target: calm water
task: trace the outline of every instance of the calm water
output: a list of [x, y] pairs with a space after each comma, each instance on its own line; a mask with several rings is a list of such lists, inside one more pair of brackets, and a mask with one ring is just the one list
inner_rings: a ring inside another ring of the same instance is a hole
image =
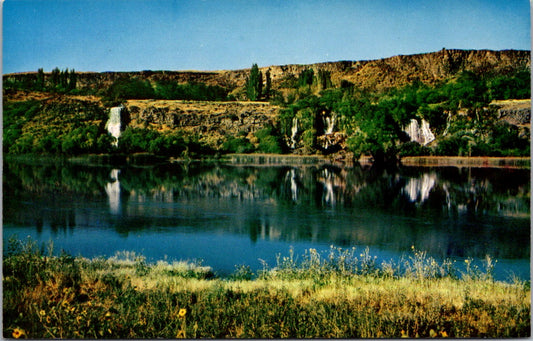
[[504, 280], [512, 273], [529, 280], [530, 256], [530, 170], [473, 168], [423, 168], [405, 167], [396, 172], [378, 171], [367, 168], [340, 168], [329, 166], [278, 167], [195, 163], [145, 167], [93, 167], [69, 164], [31, 165], [10, 162], [4, 164], [3, 185], [3, 230], [4, 250], [11, 235], [22, 239], [30, 236], [41, 243], [53, 241], [55, 249], [87, 257], [112, 256], [119, 250], [135, 251], [144, 255], [149, 261], [201, 259], [219, 273], [232, 272], [236, 265], [247, 264], [254, 270], [262, 267], [262, 260], [274, 267], [277, 254], [287, 255], [291, 246], [300, 256], [307, 249], [328, 250], [330, 245], [363, 250], [368, 246], [371, 254], [381, 260], [397, 260], [403, 256], [409, 256], [412, 245], [437, 259], [450, 258], [458, 260], [458, 265], [468, 256], [480, 262], [487, 254], [498, 260], [496, 267], [497, 278]]

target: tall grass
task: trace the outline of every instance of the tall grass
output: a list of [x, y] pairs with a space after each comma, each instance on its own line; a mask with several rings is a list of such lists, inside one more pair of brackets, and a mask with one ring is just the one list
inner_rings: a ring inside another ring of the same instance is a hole
[[291, 249], [286, 257], [279, 255], [273, 268], [266, 264], [255, 273], [245, 266], [239, 266], [229, 277], [216, 277], [209, 267], [184, 262], [147, 264], [143, 256], [124, 251], [110, 258], [87, 259], [63, 254], [53, 257], [53, 249], [38, 248], [34, 241], [11, 241], [3, 261], [4, 276], [3, 313], [4, 337], [53, 338], [328, 338], [421, 337], [530, 337], [530, 283], [517, 281], [510, 283], [496, 282], [490, 273], [495, 262], [488, 258], [484, 271], [469, 265], [460, 273], [452, 262], [437, 262], [424, 252], [415, 250], [401, 261], [378, 264], [368, 250], [332, 248], [323, 254], [311, 249], [298, 257]]

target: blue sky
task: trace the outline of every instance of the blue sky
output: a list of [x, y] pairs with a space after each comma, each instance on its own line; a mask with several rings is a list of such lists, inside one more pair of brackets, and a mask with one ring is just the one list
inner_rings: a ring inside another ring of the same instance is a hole
[[396, 55], [438, 51], [443, 48], [476, 49], [530, 49], [530, 4], [528, 0], [415, 0], [411, 1], [361, 0], [300, 1], [290, 0], [190, 0], [3, 0], [3, 73], [35, 71], [40, 67], [49, 72], [55, 67], [89, 71], [192, 70], [213, 70], [249, 68], [253, 63], [263, 66], [289, 64], [304, 64], [329, 61], [377, 59]]

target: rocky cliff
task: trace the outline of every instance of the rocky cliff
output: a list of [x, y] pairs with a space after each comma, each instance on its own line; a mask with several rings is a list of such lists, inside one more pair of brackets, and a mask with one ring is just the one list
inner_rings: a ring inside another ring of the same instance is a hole
[[160, 131], [171, 130], [180, 130], [190, 134], [196, 134], [214, 149], [225, 136], [244, 136], [253, 141], [254, 133], [269, 125], [275, 125], [279, 111], [279, 107], [268, 103], [254, 102], [203, 102], [181, 101], [128, 100], [125, 105], [130, 120], [129, 125], [133, 127], [145, 128], [149, 127]]
[[[146, 79], [154, 85], [163, 80], [181, 83], [193, 82], [220, 86], [229, 91], [239, 92], [244, 86], [251, 69], [206, 72], [188, 71], [160, 71], [83, 73], [77, 72], [76, 89], [90, 88], [92, 96], [65, 94], [56, 92], [30, 91], [32, 82], [27, 80], [36, 79], [37, 72], [4, 75], [4, 82], [15, 80], [22, 88], [4, 86], [4, 108], [9, 107], [11, 120], [4, 119], [4, 124], [13, 140], [22, 146], [14, 151], [20, 153], [42, 144], [38, 152], [50, 151], [49, 143], [53, 145], [56, 151], [75, 150], [62, 140], [68, 139], [84, 146], [82, 130], [92, 132], [91, 126], [98, 126], [95, 134], [105, 135], [104, 129], [106, 117], [119, 102], [101, 97], [106, 89], [121, 77]], [[438, 52], [394, 57], [368, 61], [347, 61], [320, 63], [308, 65], [292, 65], [261, 67], [263, 74], [269, 71], [273, 89], [300, 91], [295, 88], [286, 89], [287, 80], [295, 81], [303, 70], [312, 69], [317, 73], [327, 71], [335, 88], [344, 82], [348, 82], [360, 88], [378, 92], [393, 87], [400, 87], [416, 80], [432, 85], [466, 69], [480, 75], [511, 75], [530, 68], [530, 51], [442, 50]], [[196, 136], [217, 151], [228, 137], [246, 137], [256, 148], [260, 143], [256, 132], [280, 122], [280, 107], [267, 102], [245, 102], [183, 101], [146, 99], [122, 101], [127, 120], [119, 125], [122, 131], [127, 125], [136, 128], [150, 128], [159, 132], [172, 131], [181, 131], [187, 136]], [[284, 148], [290, 148], [293, 153], [313, 153], [309, 146], [320, 146], [320, 150], [328, 154], [347, 150], [345, 132], [335, 128], [336, 114], [323, 112], [311, 129], [302, 127], [304, 114], [292, 118], [292, 127], [287, 127], [287, 122], [276, 132]], [[499, 119], [519, 128], [520, 138], [529, 138], [531, 100], [518, 101], [499, 101], [495, 104]], [[426, 121], [415, 121], [407, 131], [412, 140], [424, 144], [439, 138]], [[29, 113], [21, 115], [24, 106], [30, 107]], [[96, 144], [105, 145], [104, 137]], [[82, 113], [86, 111], [91, 113], [90, 117]], [[459, 116], [467, 114], [462, 109]]]
[[[514, 70], [530, 68], [530, 51], [516, 50], [504, 50], [500, 51], [484, 50], [450, 50], [444, 49], [437, 52], [409, 55], [401, 55], [376, 60], [360, 61], [347, 61], [329, 62], [306, 65], [293, 64], [289, 65], [260, 67], [264, 75], [270, 69], [273, 89], [278, 88], [283, 80], [292, 75], [297, 77], [300, 72], [306, 69], [313, 69], [315, 73], [319, 70], [330, 72], [333, 85], [338, 86], [343, 80], [350, 82], [363, 89], [378, 90], [404, 85], [416, 79], [428, 84], [432, 84], [462, 70], [469, 70], [480, 74], [491, 73], [504, 74]], [[148, 80], [153, 84], [163, 80], [171, 80], [179, 83], [196, 82], [224, 87], [230, 91], [244, 85], [250, 69], [206, 72], [194, 71], [152, 71], [130, 72], [79, 72], [77, 79], [77, 88], [105, 89], [120, 77], [137, 77]], [[4, 80], [11, 80], [36, 77], [36, 72], [21, 73], [4, 75]], [[46, 73], [44, 77], [50, 77], [51, 73]]]

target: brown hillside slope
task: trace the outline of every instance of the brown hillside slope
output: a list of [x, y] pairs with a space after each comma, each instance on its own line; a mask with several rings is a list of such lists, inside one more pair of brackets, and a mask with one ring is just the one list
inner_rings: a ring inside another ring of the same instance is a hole
[[[284, 78], [290, 75], [298, 76], [301, 71], [311, 68], [315, 73], [319, 70], [330, 71], [333, 84], [337, 87], [344, 79], [363, 89], [374, 90], [381, 90], [407, 84], [416, 79], [428, 84], [432, 84], [436, 82], [463, 70], [473, 71], [477, 73], [497, 73], [501, 74], [523, 69], [530, 68], [530, 51], [518, 50], [504, 50], [500, 51], [484, 50], [449, 50], [443, 49], [437, 52], [408, 55], [401, 55], [376, 60], [362, 61], [347, 61], [329, 62], [304, 65], [289, 65], [260, 67], [264, 75], [270, 69], [273, 88], [276, 89]], [[208, 72], [196, 71], [152, 71], [130, 72], [79, 72], [77, 88], [83, 88], [87, 87], [101, 89], [106, 87], [122, 76], [144, 78], [155, 84], [159, 80], [172, 80], [180, 83], [195, 82], [222, 86], [231, 90], [244, 85], [250, 69], [226, 70]], [[5, 80], [14, 79], [22, 77], [36, 77], [36, 72], [21, 73], [4, 75]], [[47, 72], [46, 77], [51, 76]]]

